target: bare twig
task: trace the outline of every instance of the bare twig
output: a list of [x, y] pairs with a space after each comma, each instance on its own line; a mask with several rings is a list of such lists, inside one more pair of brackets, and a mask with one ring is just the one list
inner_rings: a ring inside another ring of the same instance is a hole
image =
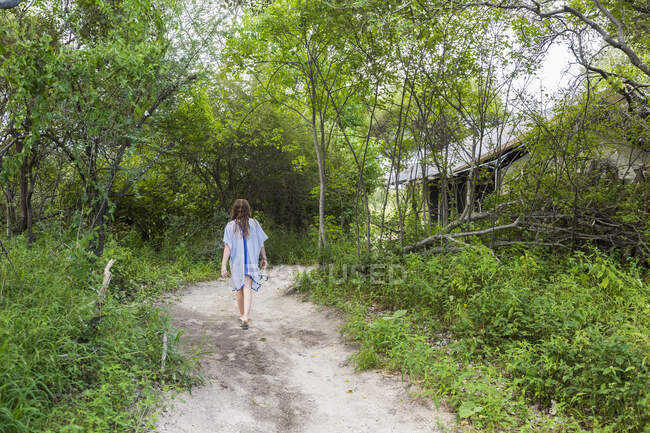
[[466, 4], [463, 6], [481, 6], [509, 10], [525, 10], [533, 13], [542, 19], [553, 18], [559, 18], [567, 15], [571, 15], [581, 21], [599, 34], [607, 44], [623, 52], [634, 66], [636, 67], [646, 75], [650, 77], [650, 67], [644, 63], [634, 50], [633, 48], [628, 45], [625, 39], [622, 25], [599, 0], [593, 0], [597, 8], [616, 28], [617, 32], [616, 36], [612, 35], [602, 26], [584, 13], [577, 9], [568, 5], [564, 5], [555, 9], [543, 10], [541, 5], [538, 1], [524, 2], [520, 2], [500, 1], [495, 3], [486, 1]]

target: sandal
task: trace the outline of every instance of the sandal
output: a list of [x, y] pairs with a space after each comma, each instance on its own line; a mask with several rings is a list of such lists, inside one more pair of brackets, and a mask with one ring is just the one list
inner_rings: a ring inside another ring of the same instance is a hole
[[244, 330], [247, 330], [249, 327], [248, 322], [244, 322], [244, 321], [240, 319], [240, 328]]

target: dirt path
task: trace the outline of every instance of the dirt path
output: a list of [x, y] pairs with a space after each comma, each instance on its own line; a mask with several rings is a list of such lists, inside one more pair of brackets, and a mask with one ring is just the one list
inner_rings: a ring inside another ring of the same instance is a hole
[[213, 352], [201, 359], [201, 369], [206, 380], [203, 386], [169, 401], [169, 407], [160, 413], [156, 432], [163, 433], [326, 432], [450, 432], [444, 425], [453, 425], [453, 415], [436, 410], [430, 403], [411, 399], [406, 384], [397, 377], [378, 372], [355, 373], [347, 359], [354, 349], [345, 346], [337, 326], [340, 322], [332, 311], [319, 311], [310, 302], [302, 302], [299, 296], [286, 293], [292, 282], [295, 272], [304, 268], [293, 266], [276, 268], [270, 272], [269, 279], [253, 299], [250, 330], [244, 331], [239, 328], [235, 299], [229, 288], [229, 281], [223, 280], [198, 284], [188, 288], [170, 308], [175, 327], [183, 329], [186, 348], [202, 342], [202, 349]]

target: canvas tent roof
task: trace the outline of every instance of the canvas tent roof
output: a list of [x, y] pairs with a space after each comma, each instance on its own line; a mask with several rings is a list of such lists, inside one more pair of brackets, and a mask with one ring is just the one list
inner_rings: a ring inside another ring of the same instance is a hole
[[[496, 159], [501, 155], [521, 145], [520, 135], [514, 133], [514, 128], [505, 129], [501, 132], [495, 128], [485, 137], [478, 161], [479, 165], [484, 165]], [[428, 179], [436, 179], [440, 174], [438, 167], [434, 164], [428, 164], [423, 168], [420, 160], [417, 155], [409, 160], [406, 167], [398, 173], [397, 180], [398, 185], [421, 180], [424, 176]], [[465, 142], [463, 146], [456, 145], [449, 148], [448, 164], [450, 173], [454, 174], [458, 174], [470, 168], [471, 164], [471, 152], [464, 149], [471, 149], [471, 138]], [[395, 185], [392, 175], [389, 184]]]

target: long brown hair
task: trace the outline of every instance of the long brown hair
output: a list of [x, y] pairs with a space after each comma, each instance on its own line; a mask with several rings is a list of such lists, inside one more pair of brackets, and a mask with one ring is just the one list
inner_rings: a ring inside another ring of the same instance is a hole
[[232, 208], [231, 215], [231, 219], [235, 221], [241, 228], [245, 238], [248, 238], [249, 230], [249, 218], [251, 218], [251, 209], [249, 204], [247, 200], [243, 199], [237, 199], [234, 203]]

